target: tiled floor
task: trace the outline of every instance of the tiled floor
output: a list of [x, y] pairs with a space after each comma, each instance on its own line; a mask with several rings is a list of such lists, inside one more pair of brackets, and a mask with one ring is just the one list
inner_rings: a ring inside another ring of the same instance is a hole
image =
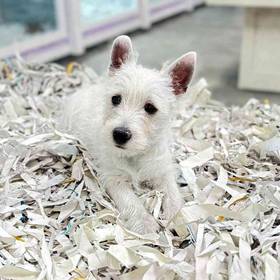
[[[280, 93], [273, 93], [242, 91], [237, 88], [237, 80], [240, 51], [242, 26], [243, 22], [243, 14], [242, 10], [234, 8], [210, 7], [205, 6], [197, 9], [192, 13], [184, 13], [174, 17], [153, 25], [152, 28], [146, 31], [136, 31], [130, 35], [136, 49], [139, 53], [139, 62], [149, 67], [158, 68], [166, 61], [175, 59], [187, 51], [194, 50], [198, 52], [198, 67], [196, 75], [196, 80], [202, 77], [206, 78], [215, 98], [229, 104], [242, 104], [252, 97], [263, 99], [269, 98], [273, 102], [280, 103]], [[89, 49], [84, 55], [77, 58], [69, 57], [58, 62], [65, 64], [69, 61], [75, 60], [93, 67], [99, 73], [105, 71], [108, 64], [109, 51], [111, 46], [111, 41]]]

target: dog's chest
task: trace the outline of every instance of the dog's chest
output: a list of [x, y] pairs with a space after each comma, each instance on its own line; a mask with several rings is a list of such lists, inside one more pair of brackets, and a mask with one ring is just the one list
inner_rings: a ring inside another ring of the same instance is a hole
[[145, 190], [151, 190], [155, 188], [156, 186], [156, 182], [155, 177], [154, 179], [155, 174], [151, 173], [151, 169], [149, 165], [150, 164], [145, 163], [145, 162], [133, 159], [128, 159], [126, 162], [126, 171], [130, 170], [129, 171], [130, 175], [132, 179], [133, 185], [140, 189]]

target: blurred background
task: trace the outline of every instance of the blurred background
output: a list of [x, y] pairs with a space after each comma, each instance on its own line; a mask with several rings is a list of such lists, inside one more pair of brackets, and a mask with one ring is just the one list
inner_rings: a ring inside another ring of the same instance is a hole
[[113, 38], [120, 34], [128, 34], [132, 38], [135, 48], [139, 54], [139, 62], [148, 67], [159, 69], [164, 62], [175, 59], [184, 53], [193, 50], [198, 53], [198, 66], [196, 74], [196, 80], [203, 77], [207, 80], [214, 97], [228, 104], [244, 104], [251, 96], [268, 102], [280, 103], [280, 0], [116, 0], [0, 0], [0, 59], [6, 59], [18, 53], [27, 61], [42, 62], [54, 61], [64, 65], [74, 61], [91, 66], [99, 75], [107, 69], [110, 48]]

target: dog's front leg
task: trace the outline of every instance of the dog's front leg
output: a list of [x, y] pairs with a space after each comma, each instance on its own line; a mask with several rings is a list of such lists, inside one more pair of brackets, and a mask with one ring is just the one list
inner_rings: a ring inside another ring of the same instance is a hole
[[175, 179], [175, 175], [173, 172], [167, 171], [164, 175], [155, 179], [155, 185], [158, 190], [163, 192], [164, 194], [163, 204], [162, 206], [164, 218], [165, 219], [169, 222], [172, 220], [181, 209], [184, 203], [184, 201], [180, 192], [177, 184]]
[[150, 215], [144, 207], [139, 199], [133, 191], [131, 181], [127, 178], [118, 176], [108, 177], [107, 175], [106, 185], [105, 183], [106, 190], [115, 203], [120, 213], [120, 217], [123, 222], [130, 230], [143, 234], [152, 232], [156, 232], [159, 228], [159, 226], [155, 220], [152, 215]]

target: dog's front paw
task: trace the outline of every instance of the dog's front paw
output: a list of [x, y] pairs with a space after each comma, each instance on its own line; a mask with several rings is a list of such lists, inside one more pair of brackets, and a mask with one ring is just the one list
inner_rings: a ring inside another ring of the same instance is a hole
[[125, 225], [128, 229], [132, 231], [140, 234], [155, 233], [159, 231], [160, 227], [159, 225], [153, 217], [153, 216], [147, 213], [139, 213], [139, 215], [130, 217], [129, 218], [124, 220]]
[[163, 202], [163, 218], [169, 223], [177, 214], [181, 209], [183, 207], [184, 203], [183, 199], [180, 197], [170, 197], [166, 196]]

